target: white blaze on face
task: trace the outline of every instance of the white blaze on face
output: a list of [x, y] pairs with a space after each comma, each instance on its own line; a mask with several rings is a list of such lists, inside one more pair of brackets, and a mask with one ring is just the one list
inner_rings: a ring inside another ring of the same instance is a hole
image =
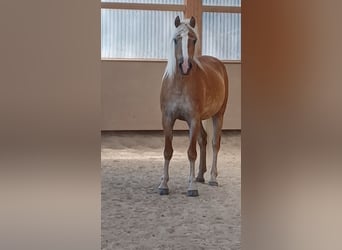
[[186, 34], [182, 35], [182, 48], [183, 58], [182, 69], [183, 73], [187, 73], [189, 68], [189, 64], [188, 45], [188, 33], [184, 33]]

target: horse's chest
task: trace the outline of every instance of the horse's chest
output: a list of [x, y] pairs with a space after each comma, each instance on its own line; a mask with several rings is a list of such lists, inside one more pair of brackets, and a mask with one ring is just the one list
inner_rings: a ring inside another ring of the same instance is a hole
[[188, 116], [191, 112], [192, 114], [193, 108], [192, 103], [190, 99], [186, 97], [182, 96], [174, 96], [170, 98], [166, 105], [166, 109], [167, 113], [170, 113], [177, 117], [183, 117]]

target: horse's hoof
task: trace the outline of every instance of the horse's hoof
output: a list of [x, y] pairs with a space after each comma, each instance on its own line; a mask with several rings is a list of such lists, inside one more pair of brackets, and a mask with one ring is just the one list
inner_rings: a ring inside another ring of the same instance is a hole
[[216, 181], [210, 181], [207, 183], [211, 186], [218, 186], [218, 182]]
[[187, 196], [191, 197], [195, 197], [199, 196], [198, 190], [188, 190], [187, 192]]
[[196, 182], [203, 183], [205, 183], [205, 179], [202, 177], [197, 177], [196, 180]]
[[159, 194], [162, 195], [168, 195], [169, 193], [169, 189], [162, 188], [162, 190], [160, 187], [159, 192]]

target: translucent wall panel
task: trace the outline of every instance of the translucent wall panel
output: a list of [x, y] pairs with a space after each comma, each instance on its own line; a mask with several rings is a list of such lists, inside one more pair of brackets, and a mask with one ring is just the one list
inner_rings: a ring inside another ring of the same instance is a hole
[[225, 13], [203, 13], [203, 22], [202, 55], [211, 55], [219, 58], [223, 60], [241, 60], [241, 14]]
[[184, 2], [184, 0], [103, 0], [100, 2], [108, 2], [125, 3], [141, 3], [158, 4], [183, 4]]
[[241, 0], [203, 0], [203, 5], [207, 5], [222, 6], [241, 6]]
[[174, 18], [178, 15], [183, 19], [183, 12], [163, 11], [122, 10], [102, 9], [101, 12], [101, 54], [102, 58], [130, 58], [165, 59], [167, 58], [170, 41], [174, 26]]

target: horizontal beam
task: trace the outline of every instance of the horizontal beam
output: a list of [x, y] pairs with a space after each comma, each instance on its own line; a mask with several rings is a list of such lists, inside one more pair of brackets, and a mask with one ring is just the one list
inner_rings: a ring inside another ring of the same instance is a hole
[[212, 12], [229, 13], [241, 13], [241, 7], [229, 6], [209, 6], [203, 5], [202, 9], [204, 13], [205, 12]]
[[[101, 60], [103, 62], [121, 62], [125, 63], [126, 62], [137, 62], [154, 63], [167, 63], [167, 59], [162, 59], [144, 58], [106, 58], [102, 57]], [[235, 60], [219, 59], [225, 64], [241, 64], [241, 60]]]
[[[101, 8], [104, 9], [116, 9], [137, 10], [142, 10], [163, 11], [185, 11], [185, 5], [163, 4], [150, 4], [128, 3], [120, 3], [106, 2], [102, 2], [101, 4]], [[203, 5], [202, 9], [204, 13], [205, 12], [210, 12], [231, 13], [241, 13], [241, 7], [231, 6], [211, 6]]]
[[148, 4], [128, 3], [122, 3], [102, 2], [101, 4], [101, 8], [104, 9], [118, 9], [137, 10], [145, 10], [164, 11], [184, 11], [186, 6], [182, 5], [162, 4]]

